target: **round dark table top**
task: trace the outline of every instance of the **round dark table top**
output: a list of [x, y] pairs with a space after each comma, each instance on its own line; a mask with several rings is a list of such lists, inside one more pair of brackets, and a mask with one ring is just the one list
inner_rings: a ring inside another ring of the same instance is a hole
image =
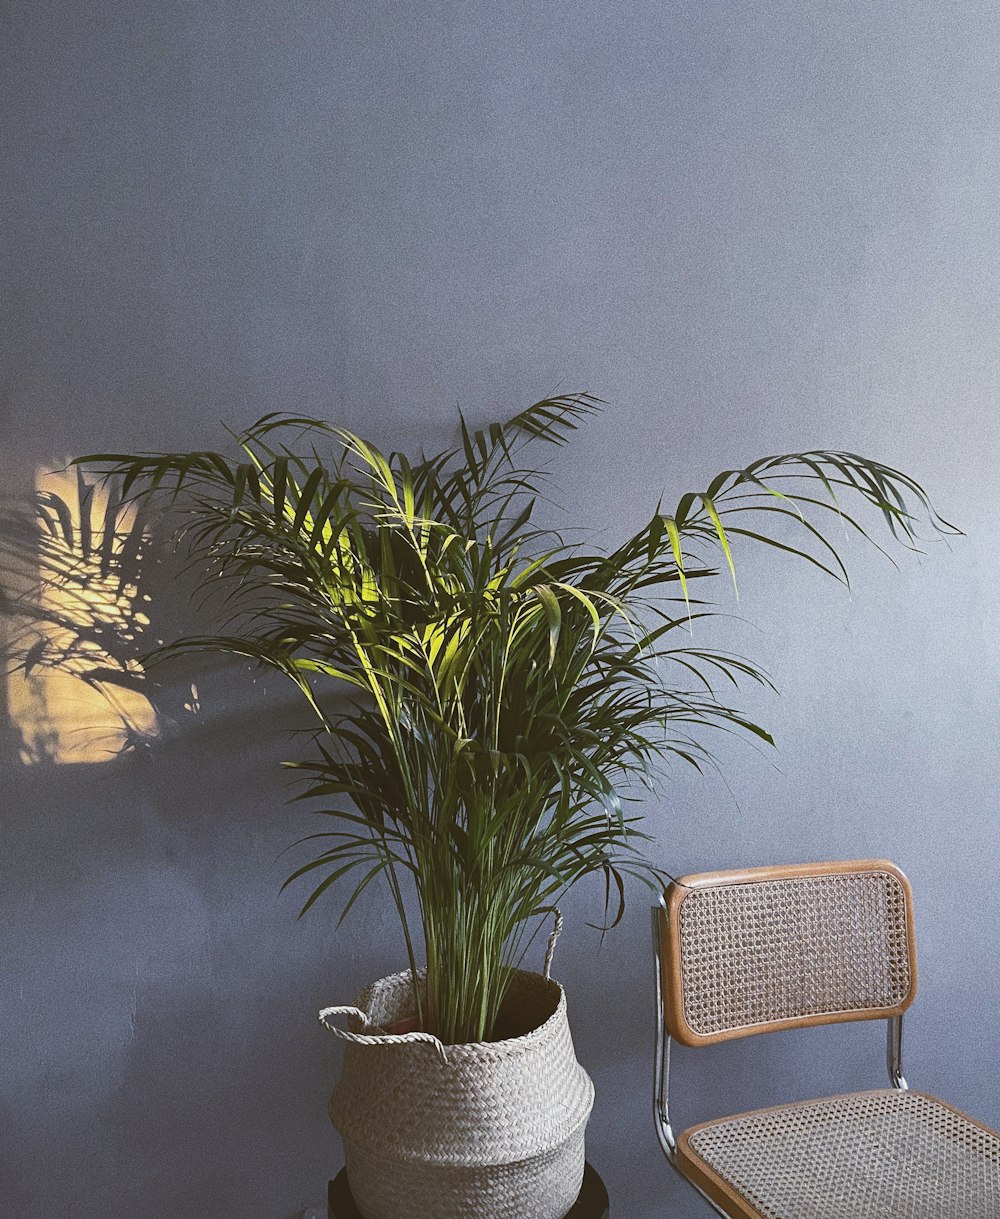
[[[586, 1164], [581, 1192], [577, 1201], [564, 1219], [609, 1219], [609, 1199], [604, 1183], [589, 1163]], [[335, 1179], [330, 1182], [328, 1195], [329, 1219], [360, 1219], [360, 1215], [351, 1196], [347, 1180], [346, 1170], [342, 1170]]]

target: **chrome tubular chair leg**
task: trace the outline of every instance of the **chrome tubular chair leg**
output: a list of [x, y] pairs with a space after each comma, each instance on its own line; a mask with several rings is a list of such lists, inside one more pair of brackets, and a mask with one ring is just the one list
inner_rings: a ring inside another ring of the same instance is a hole
[[730, 1215], [719, 1207], [697, 1184], [689, 1179], [679, 1168], [677, 1160], [677, 1145], [669, 1119], [669, 1079], [671, 1039], [666, 1030], [665, 1021], [661, 966], [660, 915], [661, 907], [652, 907], [652, 930], [653, 934], [656, 1010], [656, 1033], [654, 1049], [654, 1077], [653, 1106], [654, 1124], [661, 1147], [669, 1163], [682, 1179], [698, 1193], [721, 1219], [731, 1219]]
[[887, 1067], [892, 1087], [899, 1090], [908, 1090], [908, 1085], [902, 1071], [902, 1040], [903, 1018], [901, 1014], [887, 1019]]
[[670, 1038], [666, 1031], [665, 1024], [661, 966], [660, 919], [660, 906], [652, 907], [653, 958], [654, 962], [656, 1010], [656, 1023], [654, 1053], [654, 1081], [653, 1108], [654, 1124], [661, 1147], [670, 1164], [676, 1168], [677, 1148], [669, 1117], [669, 1094]]

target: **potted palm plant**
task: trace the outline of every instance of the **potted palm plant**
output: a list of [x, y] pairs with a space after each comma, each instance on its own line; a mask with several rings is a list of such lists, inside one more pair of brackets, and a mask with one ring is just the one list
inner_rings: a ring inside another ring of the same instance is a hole
[[120, 482], [123, 498], [167, 495], [181, 510], [179, 532], [234, 609], [223, 634], [178, 639], [157, 655], [212, 648], [273, 666], [295, 683], [319, 723], [312, 752], [291, 762], [327, 828], [307, 838], [314, 852], [285, 883], [312, 880], [303, 913], [335, 886], [343, 890], [343, 919], [367, 887], [379, 880], [398, 914], [408, 969], [374, 984], [349, 1008], [328, 1008], [320, 1015], [349, 1044], [330, 1114], [342, 1133], [351, 1187], [366, 1219], [515, 1215], [555, 1219], [568, 1211], [579, 1189], [592, 1086], [573, 1055], [563, 991], [549, 976], [553, 933], [543, 975], [522, 968], [532, 939], [573, 883], [596, 874], [604, 883], [606, 926], [621, 918], [630, 875], [657, 887], [664, 880], [642, 851], [647, 838], [633, 803], [671, 760], [699, 768], [712, 754], [704, 731], [716, 728], [772, 739], [718, 691], [768, 679], [753, 662], [695, 642], [693, 624], [716, 612], [699, 590], [734, 572], [733, 539], [779, 548], [846, 582], [846, 570], [822, 527], [826, 521], [869, 535], [841, 500], [875, 512], [895, 539], [914, 547], [919, 520], [950, 533], [914, 480], [877, 462], [848, 453], [812, 452], [766, 458], [717, 476], [702, 494], [686, 494], [611, 552], [570, 543], [536, 523], [536, 504], [545, 479], [525, 450], [563, 442], [601, 403], [582, 393], [541, 401], [504, 423], [473, 431], [461, 420], [461, 442], [431, 457], [384, 453], [354, 433], [313, 418], [270, 414], [234, 438], [235, 456], [215, 452], [81, 457]]

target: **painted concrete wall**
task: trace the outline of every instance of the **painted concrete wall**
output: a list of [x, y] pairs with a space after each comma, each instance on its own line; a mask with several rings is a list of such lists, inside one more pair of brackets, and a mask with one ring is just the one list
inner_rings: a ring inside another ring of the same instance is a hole
[[[853, 597], [804, 567], [744, 552], [742, 619], [705, 641], [745, 649], [769, 668], [783, 694], [746, 702], [776, 733], [778, 752], [725, 751], [725, 779], [676, 776], [669, 797], [647, 809], [669, 870], [888, 854], [908, 871], [918, 896], [921, 993], [907, 1033], [909, 1078], [998, 1124], [997, 973], [998, 600], [993, 543], [998, 527], [998, 8], [987, 0], [715, 3], [319, 3], [314, 0], [131, 4], [7, 1], [0, 11], [3, 480], [8, 491], [29, 486], [35, 466], [80, 450], [200, 445], [276, 406], [322, 413], [395, 446], [448, 439], [457, 401], [478, 422], [557, 390], [591, 389], [614, 404], [558, 461], [570, 515], [609, 543], [641, 522], [660, 496], [703, 487], [716, 471], [766, 453], [816, 446], [852, 448], [917, 476], [968, 536], [892, 566], [852, 545]], [[294, 899], [275, 892], [287, 869], [277, 854], [305, 824], [283, 809], [286, 730], [302, 722], [275, 690], [211, 671], [201, 681], [202, 712], [150, 754], [95, 766], [7, 766], [1, 786], [0, 1215], [7, 1219], [145, 1214], [166, 1219], [283, 1219], [319, 1197], [340, 1156], [323, 1110], [339, 1056], [313, 1015], [402, 961], [394, 929], [375, 900], [335, 935], [331, 908], [296, 924]], [[621, 1217], [704, 1216], [708, 1209], [670, 1175], [648, 1120], [651, 997], [644, 895], [604, 944], [584, 925], [599, 896], [576, 894], [558, 957], [581, 1057], [599, 1087], [589, 1146]], [[678, 1058], [679, 1121], [881, 1080], [881, 1034], [864, 1027], [792, 1034]]]

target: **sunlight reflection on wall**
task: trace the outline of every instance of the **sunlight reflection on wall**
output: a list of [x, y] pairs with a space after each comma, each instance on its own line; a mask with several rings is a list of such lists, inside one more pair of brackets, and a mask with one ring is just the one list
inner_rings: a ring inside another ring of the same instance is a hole
[[40, 470], [36, 478], [36, 520], [24, 522], [20, 536], [15, 529], [6, 538], [4, 574], [9, 606], [5, 653], [8, 661], [7, 714], [18, 739], [18, 752], [22, 763], [98, 763], [149, 742], [159, 734], [158, 715], [149, 697], [139, 656], [154, 644], [144, 636], [149, 626], [149, 595], [141, 590], [148, 534], [134, 507], [120, 503], [115, 488], [87, 483], [76, 470]]

